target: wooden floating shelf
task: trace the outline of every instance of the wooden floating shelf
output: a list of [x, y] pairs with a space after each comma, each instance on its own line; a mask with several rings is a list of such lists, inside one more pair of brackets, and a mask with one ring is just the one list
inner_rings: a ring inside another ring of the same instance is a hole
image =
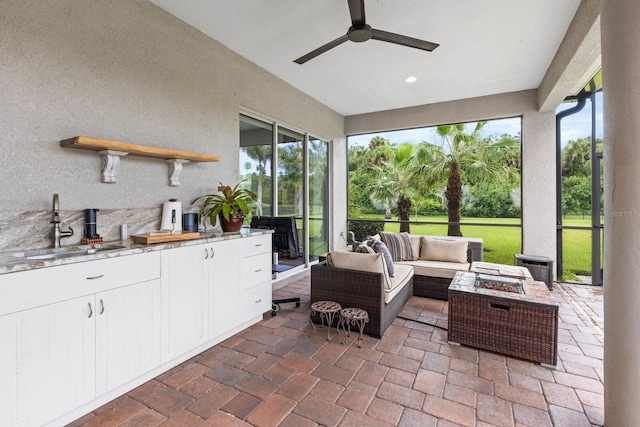
[[117, 181], [117, 171], [121, 157], [125, 156], [129, 154], [144, 157], [165, 159], [169, 166], [169, 185], [174, 186], [180, 186], [180, 174], [182, 170], [182, 165], [191, 162], [216, 162], [220, 160], [220, 156], [171, 149], [152, 147], [128, 143], [81, 136], [60, 141], [61, 147], [75, 148], [95, 151], [102, 156], [102, 182], [113, 183]]

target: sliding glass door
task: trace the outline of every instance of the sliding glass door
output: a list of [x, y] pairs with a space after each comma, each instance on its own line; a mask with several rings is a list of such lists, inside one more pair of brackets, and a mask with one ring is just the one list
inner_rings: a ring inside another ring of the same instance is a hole
[[277, 216], [294, 217], [296, 221], [300, 254], [304, 256], [305, 250], [304, 237], [306, 233], [305, 221], [304, 174], [304, 135], [294, 131], [278, 126], [277, 131], [277, 159], [275, 176], [277, 176]]
[[252, 215], [257, 215], [295, 218], [300, 258], [293, 262], [288, 260], [284, 262], [308, 266], [310, 262], [329, 250], [329, 214], [330, 210], [329, 181], [329, 143], [299, 131], [241, 114], [240, 119], [240, 176], [248, 187], [258, 195], [258, 201], [251, 208]]
[[330, 204], [329, 195], [329, 144], [325, 141], [314, 138], [309, 138], [308, 156], [309, 162], [308, 172], [309, 200], [309, 251], [310, 255], [318, 256], [328, 252], [329, 230], [329, 208]]

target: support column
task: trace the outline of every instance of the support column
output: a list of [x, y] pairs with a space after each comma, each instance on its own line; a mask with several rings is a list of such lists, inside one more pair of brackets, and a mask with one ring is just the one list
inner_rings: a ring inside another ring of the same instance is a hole
[[640, 386], [640, 192], [638, 172], [640, 165], [640, 52], [637, 45], [640, 40], [640, 3], [636, 0], [602, 0], [601, 24], [604, 115], [604, 177], [605, 207], [604, 312], [605, 326], [604, 357], [605, 425], [610, 426], [637, 426], [640, 419], [640, 408], [638, 397]]
[[522, 227], [523, 253], [529, 255], [546, 256], [556, 261], [556, 205], [555, 160], [553, 154], [555, 154], [555, 112], [531, 112], [523, 114], [522, 156], [523, 160], [522, 173]]

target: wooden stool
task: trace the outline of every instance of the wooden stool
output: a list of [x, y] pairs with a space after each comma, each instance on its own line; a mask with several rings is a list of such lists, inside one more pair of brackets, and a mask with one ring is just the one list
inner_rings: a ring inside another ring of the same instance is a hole
[[[321, 328], [324, 324], [324, 320], [326, 319], [328, 328], [327, 335], [327, 340], [330, 341], [330, 329], [336, 314], [339, 313], [342, 308], [340, 304], [336, 302], [330, 301], [318, 301], [311, 304], [310, 323], [311, 323], [315, 334], [316, 330], [312, 318], [314, 315], [319, 314], [321, 321]], [[337, 333], [339, 330], [337, 327]]]
[[[343, 344], [346, 343], [347, 337], [351, 332], [351, 325], [358, 326], [359, 328], [359, 334], [357, 339], [358, 347], [361, 347], [360, 342], [363, 338], [363, 330], [365, 325], [369, 320], [368, 314], [365, 310], [358, 308], [345, 308], [340, 311], [340, 323], [345, 333], [345, 339]], [[348, 334], [347, 333], [347, 329], [345, 329], [345, 323], [347, 324]]]

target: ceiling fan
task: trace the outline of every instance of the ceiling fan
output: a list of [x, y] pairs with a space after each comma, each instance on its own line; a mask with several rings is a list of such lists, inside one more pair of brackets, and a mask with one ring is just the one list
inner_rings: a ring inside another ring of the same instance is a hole
[[310, 52], [295, 60], [294, 63], [303, 64], [308, 61], [347, 41], [360, 42], [364, 42], [370, 39], [378, 40], [427, 51], [432, 51], [437, 48], [439, 44], [410, 37], [380, 30], [374, 29], [369, 25], [366, 24], [364, 6], [364, 0], [347, 0], [351, 17], [352, 25], [346, 34]]

